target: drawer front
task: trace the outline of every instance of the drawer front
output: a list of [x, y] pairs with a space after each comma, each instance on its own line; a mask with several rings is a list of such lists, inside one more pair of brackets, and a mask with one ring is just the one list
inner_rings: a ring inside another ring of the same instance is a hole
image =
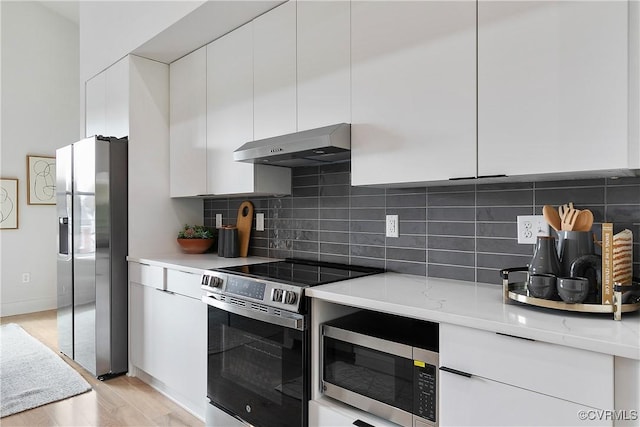
[[166, 285], [165, 278], [165, 268], [142, 263], [133, 262], [129, 262], [129, 281], [160, 289], [165, 289]]
[[557, 345], [448, 324], [440, 324], [440, 365], [478, 376], [601, 409], [613, 409], [613, 356]]
[[603, 427], [613, 425], [612, 421], [604, 418], [600, 419], [596, 416], [590, 416], [584, 421], [581, 417], [581, 411], [593, 411], [586, 414], [596, 415], [595, 410], [583, 405], [490, 380], [475, 376], [469, 378], [447, 372], [440, 372], [440, 412], [439, 427], [486, 426], [547, 426], [551, 427], [570, 426], [578, 426], [582, 427], [595, 426]]
[[202, 295], [201, 284], [201, 275], [172, 269], [167, 269], [167, 290], [173, 292], [186, 296], [198, 299], [200, 299]]

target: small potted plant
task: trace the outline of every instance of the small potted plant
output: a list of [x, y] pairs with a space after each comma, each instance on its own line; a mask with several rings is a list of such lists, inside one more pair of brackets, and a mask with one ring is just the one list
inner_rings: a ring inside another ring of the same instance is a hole
[[177, 243], [179, 244], [184, 252], [190, 254], [200, 254], [205, 252], [213, 245], [215, 236], [213, 231], [212, 231], [206, 227], [198, 225], [191, 225], [185, 224], [184, 228], [178, 232]]

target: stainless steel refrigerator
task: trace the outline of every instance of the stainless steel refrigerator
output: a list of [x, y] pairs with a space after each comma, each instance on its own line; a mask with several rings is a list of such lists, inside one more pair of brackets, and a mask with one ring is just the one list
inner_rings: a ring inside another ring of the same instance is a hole
[[100, 379], [104, 379], [126, 372], [128, 365], [127, 307], [128, 303], [127, 280], [128, 219], [127, 138], [117, 138], [96, 136], [81, 140], [56, 151], [56, 197], [58, 225], [57, 286], [58, 292], [58, 339], [60, 351]]

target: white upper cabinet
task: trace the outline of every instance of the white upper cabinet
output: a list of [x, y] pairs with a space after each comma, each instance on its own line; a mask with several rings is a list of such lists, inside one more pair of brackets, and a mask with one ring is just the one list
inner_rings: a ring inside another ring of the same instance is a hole
[[352, 140], [352, 185], [407, 184], [476, 176], [476, 1], [464, 1], [444, 2], [418, 1], [355, 1], [351, 3]]
[[129, 135], [129, 58], [125, 57], [102, 72], [86, 82], [85, 103], [85, 137], [96, 135], [122, 137]]
[[253, 164], [234, 162], [233, 151], [253, 138], [253, 39], [252, 24], [247, 24], [209, 44], [207, 48], [207, 154], [209, 169], [207, 175], [207, 192], [211, 194], [224, 194], [249, 191], [253, 183]]
[[522, 2], [478, 1], [478, 167], [480, 176], [500, 174], [513, 175], [539, 174], [639, 167], [638, 148], [632, 149], [628, 137], [628, 4], [624, 1], [537, 1]]
[[291, 173], [289, 169], [233, 161], [233, 152], [243, 144], [254, 139], [253, 130], [254, 91], [253, 54], [253, 24], [249, 23], [207, 45], [207, 194], [216, 195], [254, 193], [275, 194], [291, 194]]
[[190, 54], [170, 64], [170, 197], [192, 196], [207, 193], [207, 137], [206, 133], [207, 113], [206, 47], [202, 47]]
[[334, 124], [351, 122], [350, 97], [350, 2], [326, 0], [324, 1], [301, 1], [297, 3], [297, 130], [301, 131]]
[[296, 1], [290, 1], [253, 20], [253, 80], [254, 132], [253, 136], [255, 140], [296, 132]]

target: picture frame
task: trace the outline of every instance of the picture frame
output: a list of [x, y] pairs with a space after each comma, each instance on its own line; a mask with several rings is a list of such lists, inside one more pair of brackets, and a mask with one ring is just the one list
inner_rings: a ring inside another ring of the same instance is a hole
[[19, 197], [18, 188], [18, 179], [8, 178], [0, 178], [0, 229], [18, 229], [18, 210], [19, 204], [18, 195]]
[[27, 181], [28, 185], [27, 192], [27, 205], [56, 205], [56, 200], [55, 188], [56, 184], [56, 164], [55, 157], [32, 155], [27, 155]]

